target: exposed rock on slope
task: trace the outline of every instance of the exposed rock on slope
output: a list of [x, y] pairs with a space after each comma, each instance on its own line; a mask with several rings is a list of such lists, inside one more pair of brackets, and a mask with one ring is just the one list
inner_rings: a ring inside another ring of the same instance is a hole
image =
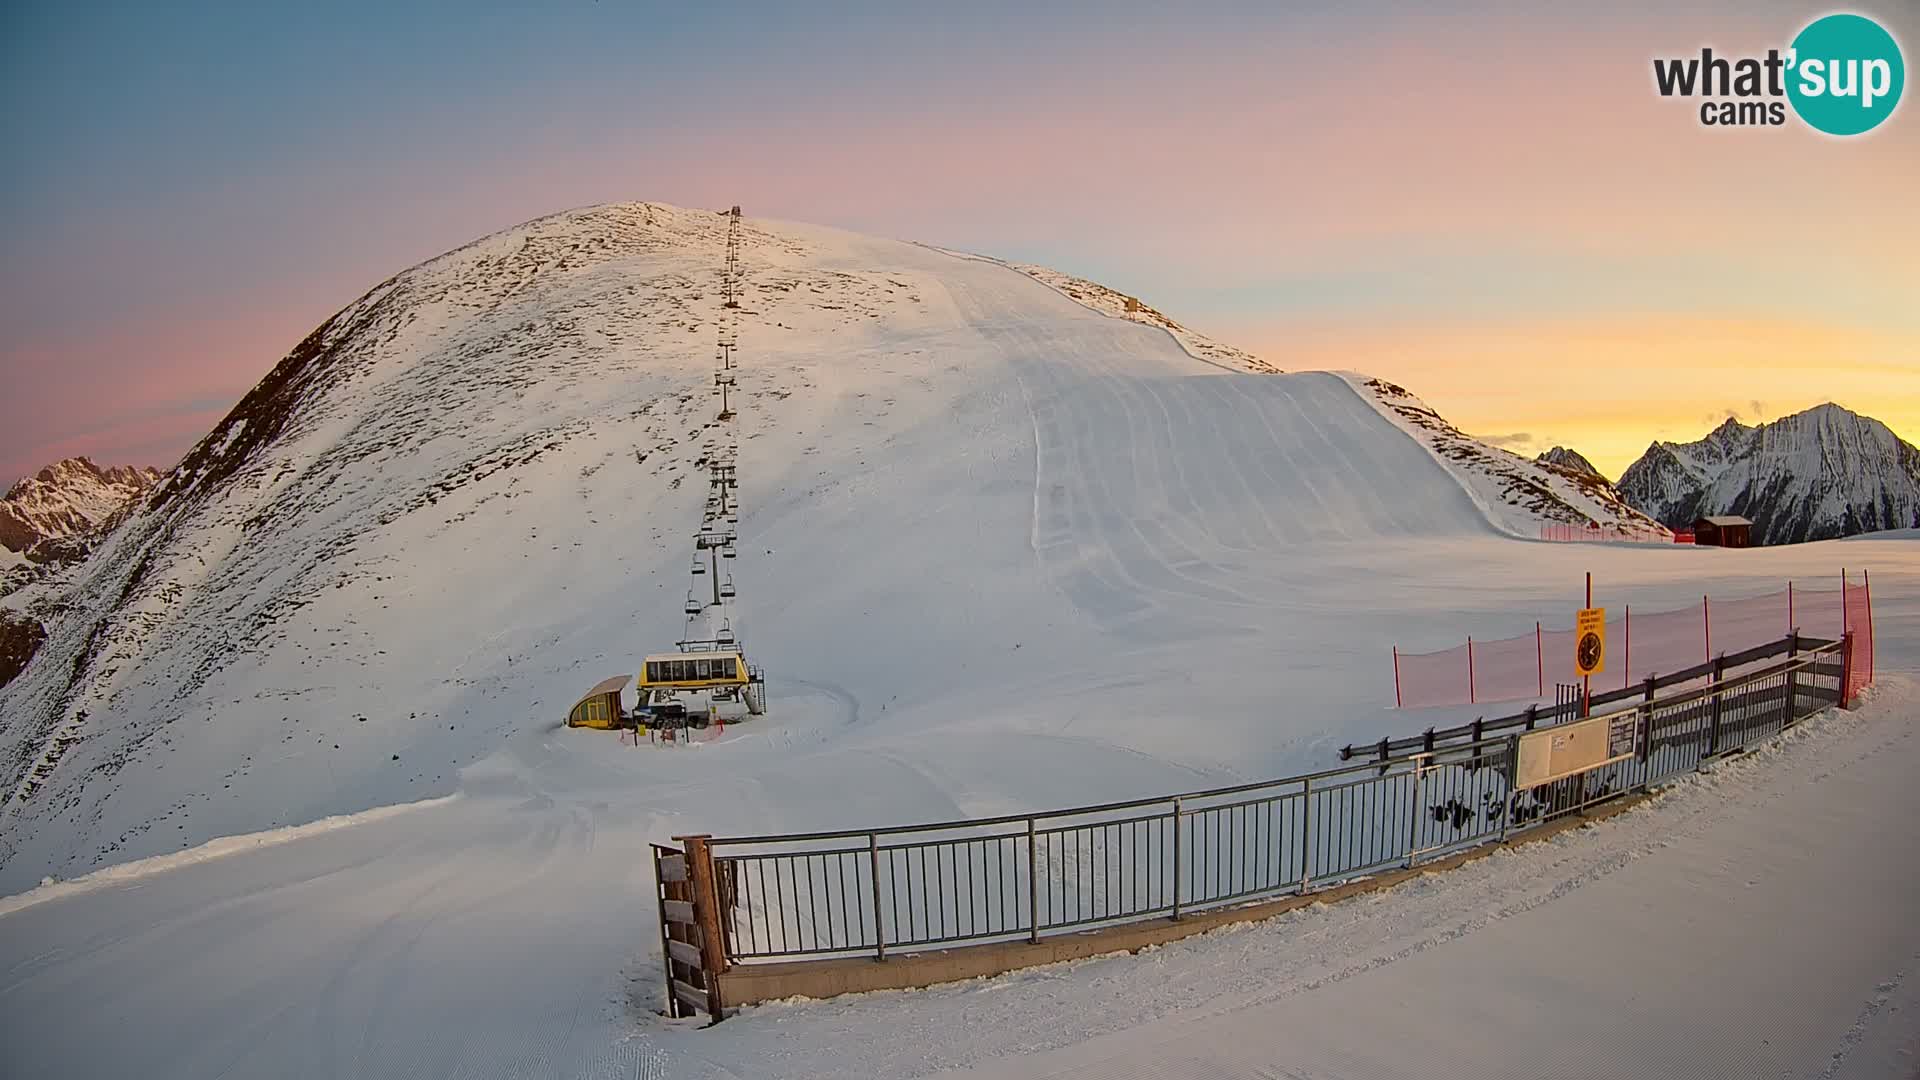
[[1556, 446], [1534, 458], [1537, 463], [1552, 466], [1575, 473], [1605, 479], [1602, 473], [1587, 459], [1576, 451], [1560, 446]]

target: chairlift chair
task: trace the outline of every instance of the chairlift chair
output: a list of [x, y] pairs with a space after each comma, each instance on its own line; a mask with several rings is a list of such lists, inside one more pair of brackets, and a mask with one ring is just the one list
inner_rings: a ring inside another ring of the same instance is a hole
[[691, 566], [691, 573], [695, 575], [704, 575], [707, 571], [706, 562], [697, 555], [693, 559]]
[[723, 598], [732, 598], [737, 595], [735, 586], [731, 575], [728, 575], [722, 583], [719, 590], [719, 595]]
[[732, 646], [736, 644], [736, 640], [730, 628], [730, 620], [723, 620], [723, 624], [717, 633], [715, 640], [717, 644], [724, 646]]
[[702, 607], [698, 600], [694, 597], [690, 589], [684, 607], [685, 613], [689, 615], [697, 615], [702, 611]]

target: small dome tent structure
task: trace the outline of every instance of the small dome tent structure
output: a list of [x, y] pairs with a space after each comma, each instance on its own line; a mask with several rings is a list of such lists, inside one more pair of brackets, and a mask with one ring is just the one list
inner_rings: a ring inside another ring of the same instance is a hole
[[622, 692], [634, 676], [621, 675], [606, 679], [597, 684], [576, 702], [569, 712], [566, 723], [570, 727], [585, 727], [605, 730], [627, 725], [627, 718], [621, 703]]

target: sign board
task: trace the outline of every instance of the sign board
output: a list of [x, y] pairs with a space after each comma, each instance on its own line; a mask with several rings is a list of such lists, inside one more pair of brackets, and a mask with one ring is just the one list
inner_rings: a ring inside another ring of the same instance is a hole
[[1605, 672], [1605, 648], [1606, 616], [1604, 608], [1581, 609], [1577, 614], [1574, 637], [1575, 641], [1575, 667], [1577, 675], [1588, 676]]
[[1635, 712], [1615, 714], [1609, 717], [1608, 738], [1608, 756], [1610, 760], [1617, 760], [1631, 756], [1636, 752], [1639, 724], [1639, 714]]
[[1517, 789], [1534, 787], [1622, 760], [1633, 755], [1638, 731], [1638, 711], [1631, 711], [1566, 723], [1520, 735], [1514, 785]]

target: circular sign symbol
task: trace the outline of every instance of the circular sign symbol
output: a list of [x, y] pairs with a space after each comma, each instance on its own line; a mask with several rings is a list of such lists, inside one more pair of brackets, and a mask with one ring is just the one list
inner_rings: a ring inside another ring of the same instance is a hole
[[1598, 668], [1602, 657], [1602, 643], [1598, 634], [1590, 631], [1582, 635], [1577, 645], [1577, 658], [1579, 671], [1592, 672]]
[[1904, 90], [1904, 62], [1898, 44], [1886, 30], [1873, 20], [1856, 14], [1832, 14], [1809, 23], [1793, 40], [1789, 57], [1787, 94], [1797, 114], [1814, 129], [1836, 136], [1858, 135], [1877, 127], [1895, 111]]

